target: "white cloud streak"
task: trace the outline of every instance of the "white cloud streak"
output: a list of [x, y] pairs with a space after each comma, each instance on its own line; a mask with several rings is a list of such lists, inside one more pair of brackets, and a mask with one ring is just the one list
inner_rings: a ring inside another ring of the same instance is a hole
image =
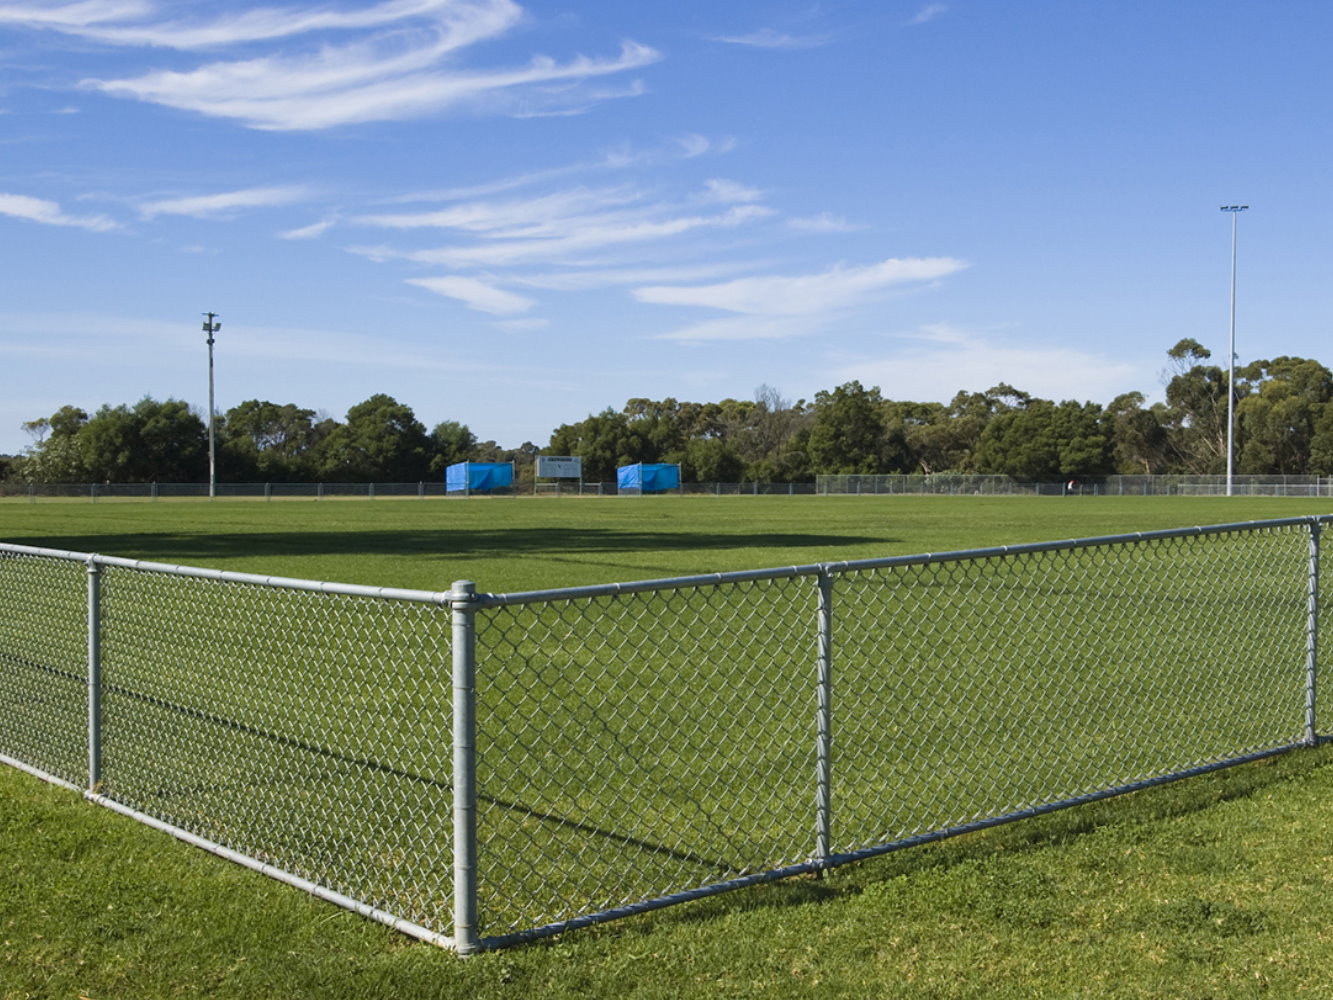
[[285, 231], [278, 234], [281, 239], [298, 241], [318, 238], [338, 223], [336, 217], [330, 217], [306, 226]]
[[765, 27], [743, 35], [733, 36], [713, 36], [711, 41], [756, 48], [786, 50], [806, 49], [827, 45], [831, 36], [821, 35], [796, 36], [777, 31], [772, 28]]
[[243, 209], [279, 206], [299, 202], [309, 197], [308, 189], [300, 186], [273, 186], [244, 189], [208, 195], [159, 200], [141, 204], [138, 209], [144, 218], [150, 219], [160, 215], [178, 215], [199, 218], [215, 218], [227, 216]]
[[891, 258], [878, 264], [862, 267], [836, 267], [822, 273], [809, 275], [748, 277], [706, 286], [647, 286], [634, 290], [637, 301], [659, 304], [704, 307], [756, 316], [776, 317], [822, 313], [847, 307], [894, 286], [937, 279], [955, 273], [968, 265], [956, 258]]
[[[517, 69], [469, 72], [445, 71], [434, 66], [453, 47], [445, 42], [403, 48], [377, 41], [337, 49], [327, 48], [314, 55], [213, 63], [188, 73], [162, 71], [127, 80], [87, 80], [84, 85], [115, 96], [127, 97], [220, 118], [233, 119], [259, 130], [288, 131], [315, 130], [365, 122], [407, 119], [445, 111], [474, 107], [491, 98], [504, 102], [505, 93], [557, 82], [577, 82], [643, 67], [659, 59], [658, 53], [646, 46], [627, 41], [618, 56], [607, 59], [580, 57], [563, 64], [542, 56]], [[564, 95], [547, 93], [547, 100], [560, 101]]]
[[[396, 251], [383, 247], [351, 249], [355, 252], [379, 259], [398, 257], [421, 263], [457, 268], [514, 266], [535, 263], [570, 263], [581, 255], [611, 247], [652, 243], [702, 229], [734, 228], [773, 215], [773, 209], [758, 205], [740, 205], [717, 214], [687, 215], [659, 218], [633, 213], [609, 213], [562, 220], [537, 220], [526, 226], [520, 224], [507, 231], [496, 229], [487, 241], [465, 246], [452, 246], [412, 251]], [[489, 224], [482, 218], [471, 224], [481, 228]]]
[[930, 3], [921, 9], [908, 23], [912, 25], [918, 25], [926, 23], [936, 18], [948, 11], [947, 5], [940, 3]]
[[56, 202], [24, 195], [0, 192], [0, 215], [48, 225], [80, 228], [95, 232], [104, 232], [120, 228], [119, 223], [102, 215], [78, 216], [66, 214]]
[[478, 111], [525, 116], [580, 113], [601, 102], [645, 93], [642, 80], [619, 86], [593, 87], [592, 81], [647, 66], [661, 57], [653, 48], [629, 40], [622, 43], [619, 53], [601, 57], [577, 56], [562, 61], [538, 54], [524, 66], [467, 68], [461, 62], [464, 51], [507, 34], [524, 20], [524, 10], [513, 0], [389, 0], [369, 5], [264, 7], [244, 5], [219, 17], [167, 17], [162, 4], [138, 0], [85, 0], [61, 4], [5, 3], [0, 0], [0, 24], [59, 32], [103, 45], [166, 48], [186, 52], [225, 52], [239, 48], [245, 57], [224, 57], [186, 69], [156, 70], [132, 77], [84, 79], [83, 88], [235, 122], [260, 130], [316, 130], [366, 122], [401, 120], [449, 112]]
[[866, 227], [850, 222], [844, 217], [825, 212], [813, 216], [789, 218], [786, 223], [789, 228], [800, 231], [816, 233], [841, 233], [857, 231]]
[[478, 279], [454, 275], [408, 279], [408, 283], [463, 302], [470, 308], [495, 315], [511, 315], [527, 311], [535, 304], [533, 300], [511, 293]]

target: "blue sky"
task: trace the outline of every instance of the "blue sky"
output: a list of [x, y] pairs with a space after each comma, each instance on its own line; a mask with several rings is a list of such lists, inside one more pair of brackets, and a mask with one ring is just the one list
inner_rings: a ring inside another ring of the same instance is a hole
[[379, 391], [408, 403], [427, 426], [453, 419], [506, 446], [545, 442], [553, 428], [632, 397], [749, 398], [764, 383], [795, 400], [855, 378], [897, 399], [942, 399], [1004, 381], [1040, 396], [1105, 402], [1129, 389], [1160, 399], [1166, 348], [1187, 335], [1226, 355], [1231, 202], [1251, 205], [1239, 220], [1238, 360], [1302, 354], [1332, 364], [1333, 262], [1328, 53], [1333, 6], [1321, 0], [913, 0], [592, 2], [588, 0], [278, 0], [268, 5], [167, 0], [0, 0], [0, 355], [7, 375], [0, 399], [0, 453], [29, 444], [19, 424], [59, 408], [172, 397], [207, 407], [207, 359], [201, 313], [216, 310], [218, 409], [252, 398], [298, 403], [341, 419], [349, 406]]

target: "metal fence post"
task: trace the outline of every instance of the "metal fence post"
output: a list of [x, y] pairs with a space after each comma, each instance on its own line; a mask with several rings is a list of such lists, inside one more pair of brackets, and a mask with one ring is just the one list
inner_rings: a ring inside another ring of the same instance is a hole
[[1310, 521], [1307, 643], [1306, 711], [1305, 742], [1311, 746], [1317, 745], [1318, 737], [1316, 711], [1316, 692], [1318, 656], [1319, 582], [1320, 543], [1321, 524], [1316, 518]]
[[475, 585], [472, 581], [455, 581], [452, 588], [453, 732], [454, 894], [455, 947], [459, 955], [468, 955], [477, 950], [478, 936], [476, 794], [476, 736]]
[[101, 714], [100, 611], [100, 586], [101, 566], [91, 557], [87, 563], [87, 652], [88, 778], [87, 786], [90, 791], [97, 792], [101, 783]]
[[818, 609], [817, 726], [816, 859], [822, 862], [831, 854], [832, 703], [832, 602], [833, 578], [826, 570], [820, 570], [817, 579], [819, 596]]

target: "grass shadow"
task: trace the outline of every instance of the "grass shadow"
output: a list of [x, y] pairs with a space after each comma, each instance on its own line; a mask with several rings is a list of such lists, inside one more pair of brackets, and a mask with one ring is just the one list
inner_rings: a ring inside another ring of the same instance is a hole
[[97, 533], [39, 535], [22, 538], [21, 544], [165, 562], [210, 561], [255, 557], [398, 555], [411, 558], [454, 557], [507, 557], [550, 551], [565, 553], [626, 553], [647, 551], [688, 551], [754, 548], [826, 549], [892, 543], [894, 539], [833, 533], [713, 532], [630, 530], [584, 526], [580, 527], [388, 529], [354, 531]]

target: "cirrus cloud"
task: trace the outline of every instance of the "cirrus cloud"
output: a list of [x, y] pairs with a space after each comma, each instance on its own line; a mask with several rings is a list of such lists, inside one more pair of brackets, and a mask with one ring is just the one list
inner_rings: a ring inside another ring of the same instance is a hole
[[838, 266], [818, 274], [792, 276], [780, 275], [741, 278], [716, 284], [699, 286], [647, 286], [636, 289], [633, 294], [638, 301], [666, 305], [699, 306], [756, 316], [786, 316], [820, 313], [857, 304], [874, 294], [894, 286], [937, 279], [962, 270], [968, 264], [956, 258], [938, 257], [934, 258], [891, 258], [874, 265], [850, 268]]
[[0, 214], [29, 221], [50, 225], [74, 227], [96, 232], [102, 232], [120, 228], [119, 223], [102, 215], [75, 216], [65, 213], [57, 202], [24, 195], [0, 192]]

